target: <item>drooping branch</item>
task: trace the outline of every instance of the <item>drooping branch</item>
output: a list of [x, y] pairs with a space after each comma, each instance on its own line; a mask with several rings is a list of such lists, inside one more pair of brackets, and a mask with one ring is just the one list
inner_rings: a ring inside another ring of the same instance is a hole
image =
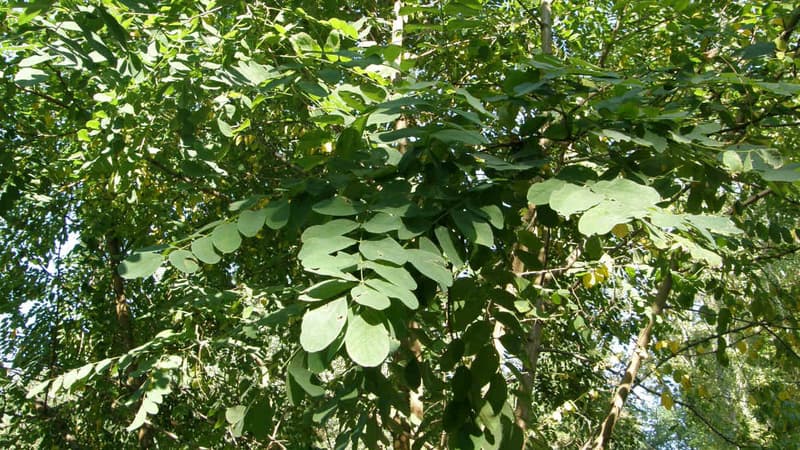
[[612, 399], [610, 410], [600, 427], [595, 438], [587, 442], [581, 449], [586, 450], [603, 450], [608, 448], [614, 428], [620, 417], [626, 400], [633, 387], [643, 360], [645, 358], [656, 320], [665, 307], [667, 299], [672, 289], [672, 276], [670, 270], [666, 269], [652, 304], [647, 325], [640, 332], [632, 357], [623, 377], [616, 389]]

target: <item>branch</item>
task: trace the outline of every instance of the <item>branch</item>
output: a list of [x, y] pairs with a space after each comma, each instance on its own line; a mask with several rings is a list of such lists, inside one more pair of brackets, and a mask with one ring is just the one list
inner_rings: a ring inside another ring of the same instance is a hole
[[800, 355], [797, 354], [792, 347], [788, 344], [772, 330], [766, 325], [762, 325], [762, 328], [775, 338], [794, 358], [800, 359]]
[[789, 248], [775, 254], [769, 255], [760, 255], [754, 258], [754, 260], [759, 261], [769, 260], [782, 258], [782, 257], [793, 254], [800, 251], [800, 246], [794, 246]]
[[45, 93], [30, 89], [15, 83], [15, 86], [19, 89], [25, 92], [39, 97], [47, 100], [52, 103], [65, 109], [70, 109], [70, 105]]
[[672, 289], [672, 277], [669, 267], [663, 277], [651, 306], [651, 312], [647, 325], [640, 332], [633, 355], [623, 378], [620, 382], [612, 398], [610, 410], [600, 427], [595, 438], [587, 442], [581, 449], [586, 450], [604, 450], [608, 448], [614, 428], [621, 415], [627, 397], [633, 387], [643, 360], [646, 355], [653, 329], [655, 325], [656, 317], [660, 315], [666, 304], [667, 299]]
[[[181, 174], [159, 162], [153, 158], [145, 156], [143, 159], [151, 165], [159, 170], [175, 179], [185, 182], [189, 184], [194, 184], [192, 180], [186, 176]], [[204, 187], [197, 187], [201, 191], [219, 198], [225, 199], [227, 197], [215, 189]]]
[[780, 37], [784, 42], [788, 42], [791, 35], [797, 26], [800, 19], [800, 7], [798, 7], [789, 16], [788, 20], [784, 20], [784, 30]]
[[746, 208], [756, 202], [772, 193], [771, 189], [767, 188], [757, 193], [752, 195], [743, 202], [737, 207], [735, 205], [730, 208], [727, 213], [729, 215], [733, 215], [738, 212]]
[[610, 38], [605, 44], [598, 62], [599, 67], [604, 67], [612, 46], [621, 27], [625, 14], [627, 3], [624, 3], [617, 19]]

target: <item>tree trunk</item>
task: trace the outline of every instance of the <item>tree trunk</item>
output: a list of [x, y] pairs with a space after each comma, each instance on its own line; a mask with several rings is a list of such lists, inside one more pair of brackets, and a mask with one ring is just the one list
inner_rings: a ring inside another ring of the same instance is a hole
[[125, 282], [118, 272], [118, 267], [122, 259], [122, 250], [120, 242], [117, 237], [108, 237], [107, 244], [110, 262], [109, 269], [111, 273], [112, 281], [112, 288], [114, 296], [115, 315], [118, 329], [122, 353], [127, 352], [134, 347], [132, 324], [130, 309], [125, 293]]
[[586, 443], [581, 449], [585, 450], [603, 450], [608, 448], [614, 428], [621, 415], [624, 404], [634, 384], [643, 360], [645, 358], [657, 316], [661, 314], [672, 287], [672, 276], [668, 269], [663, 277], [651, 306], [651, 310], [647, 325], [641, 331], [638, 337], [635, 349], [623, 378], [618, 385], [612, 398], [610, 410], [600, 427], [595, 438]]
[[[107, 239], [107, 247], [109, 255], [112, 286], [114, 297], [114, 307], [122, 353], [127, 353], [135, 346], [132, 318], [130, 307], [125, 292], [125, 280], [118, 274], [118, 267], [123, 258], [121, 242], [117, 236], [112, 236]], [[139, 448], [151, 448], [153, 441], [153, 428], [146, 423], [138, 429], [137, 437]], [[134, 379], [129, 376], [135, 368], [135, 364], [131, 364], [126, 368], [124, 376], [124, 384], [132, 390], [139, 389], [143, 381], [139, 379]]]
[[[424, 407], [422, 400], [422, 386], [420, 385], [417, 390], [408, 390], [409, 415], [405, 418], [398, 414], [394, 418], [401, 430], [393, 439], [393, 450], [410, 450], [412, 445], [412, 427], [417, 426], [423, 421]], [[402, 48], [405, 18], [400, 11], [403, 6], [403, 0], [395, 0], [393, 6], [394, 19], [392, 23], [391, 40], [392, 44]], [[418, 363], [422, 363], [422, 349], [421, 344], [412, 331], [420, 326], [413, 320], [408, 322], [409, 336], [404, 344]], [[395, 121], [394, 130], [406, 129], [407, 124], [406, 119], [402, 116]], [[401, 76], [399, 71], [403, 56], [402, 51], [394, 61], [398, 70], [395, 81], [399, 80]], [[397, 143], [397, 150], [401, 153], [406, 152], [407, 142], [404, 138]]]
[[[541, 349], [543, 326], [543, 321], [536, 319], [526, 337], [524, 347], [527, 360], [527, 370], [523, 373], [521, 398], [518, 398], [515, 414], [518, 426], [525, 430], [530, 419], [530, 404], [534, 381]], [[541, 49], [544, 54], [553, 55], [552, 16], [551, 0], [542, 0], [539, 11], [540, 17]], [[538, 256], [542, 269], [547, 267], [547, 254], [549, 237], [548, 231], [543, 229], [541, 237], [544, 244]], [[529, 229], [533, 227], [536, 215], [534, 206], [530, 204], [526, 217]], [[515, 255], [512, 261], [512, 270], [516, 273], [524, 272], [524, 263]], [[542, 297], [538, 296], [535, 306], [537, 316], [542, 315], [544, 305]], [[537, 284], [543, 286], [547, 278], [547, 273], [542, 271]]]

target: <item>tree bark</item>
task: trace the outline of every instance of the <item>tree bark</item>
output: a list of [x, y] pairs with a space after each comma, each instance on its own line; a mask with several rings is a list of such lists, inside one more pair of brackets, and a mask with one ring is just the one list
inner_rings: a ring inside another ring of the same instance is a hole
[[125, 282], [118, 272], [118, 267], [122, 259], [122, 247], [119, 238], [111, 236], [107, 240], [107, 245], [110, 262], [110, 269], [112, 280], [112, 287], [114, 298], [115, 315], [118, 328], [122, 353], [127, 352], [134, 347], [131, 312], [125, 293]]
[[623, 378], [618, 385], [612, 398], [610, 410], [600, 427], [595, 438], [586, 443], [581, 449], [585, 450], [603, 450], [608, 448], [614, 428], [620, 417], [626, 400], [634, 384], [643, 360], [646, 356], [653, 329], [657, 318], [663, 310], [672, 287], [672, 277], [668, 268], [663, 277], [651, 306], [651, 310], [647, 325], [641, 331], [638, 337], [635, 349]]
[[[527, 424], [530, 419], [530, 401], [541, 348], [543, 328], [543, 323], [540, 319], [536, 319], [526, 337], [524, 347], [527, 360], [527, 370], [523, 373], [521, 398], [518, 398], [515, 410], [517, 425], [525, 431]], [[552, 9], [551, 0], [542, 0], [539, 11], [540, 17], [541, 43], [541, 49], [544, 54], [552, 55], [553, 51], [552, 22]], [[544, 244], [538, 256], [539, 262], [544, 269], [547, 265], [547, 254], [549, 237], [547, 230], [542, 230], [542, 240]], [[536, 217], [535, 206], [530, 205], [525, 219], [529, 229], [533, 228]], [[524, 263], [515, 255], [512, 261], [512, 270], [516, 273], [524, 272]], [[543, 300], [540, 295], [536, 301], [535, 309], [538, 317], [543, 313]], [[538, 283], [541, 287], [547, 278], [547, 273], [543, 272], [539, 277]]]
[[[132, 316], [129, 303], [125, 293], [125, 280], [119, 275], [118, 267], [123, 258], [121, 241], [115, 235], [107, 238], [107, 246], [110, 262], [110, 267], [114, 300], [115, 317], [118, 327], [122, 353], [127, 353], [135, 346]], [[137, 438], [139, 447], [144, 449], [151, 448], [153, 444], [153, 428], [146, 423], [138, 429]], [[134, 371], [135, 365], [131, 363], [125, 371], [125, 385], [132, 390], [140, 388], [143, 381], [139, 379], [134, 379], [129, 376]]]
[[552, 55], [553, 51], [552, 17], [552, 0], [542, 0], [540, 6], [540, 24], [542, 39], [542, 52], [548, 55]]
[[[413, 443], [413, 437], [412, 427], [418, 426], [422, 422], [424, 411], [424, 405], [422, 401], [423, 388], [421, 384], [416, 390], [408, 389], [409, 415], [405, 418], [398, 414], [394, 418], [399, 426], [400, 432], [393, 438], [393, 450], [410, 450]], [[392, 23], [391, 40], [392, 44], [402, 48], [405, 18], [400, 11], [403, 6], [403, 0], [395, 0], [393, 4], [394, 19]], [[404, 343], [410, 354], [415, 358], [418, 363], [422, 363], [422, 347], [420, 342], [414, 334], [413, 330], [420, 328], [414, 320], [410, 320], [408, 324], [409, 334], [408, 338]], [[401, 51], [394, 62], [397, 67], [398, 72], [394, 79], [395, 83], [401, 79], [400, 67], [404, 53]], [[399, 130], [407, 127], [406, 118], [402, 116], [395, 121], [394, 129]], [[405, 153], [407, 146], [406, 138], [397, 142], [397, 150], [401, 153]]]

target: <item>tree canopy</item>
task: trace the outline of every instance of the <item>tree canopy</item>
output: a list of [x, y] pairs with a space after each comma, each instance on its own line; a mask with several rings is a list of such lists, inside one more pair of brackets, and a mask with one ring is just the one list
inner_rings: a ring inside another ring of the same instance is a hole
[[485, 449], [558, 448], [789, 448], [800, 441], [800, 260], [800, 81], [800, 8], [788, 2], [761, 0], [595, 0], [303, 1], [0, 0], [0, 239], [0, 330], [2, 414], [0, 444], [5, 448], [304, 448]]

